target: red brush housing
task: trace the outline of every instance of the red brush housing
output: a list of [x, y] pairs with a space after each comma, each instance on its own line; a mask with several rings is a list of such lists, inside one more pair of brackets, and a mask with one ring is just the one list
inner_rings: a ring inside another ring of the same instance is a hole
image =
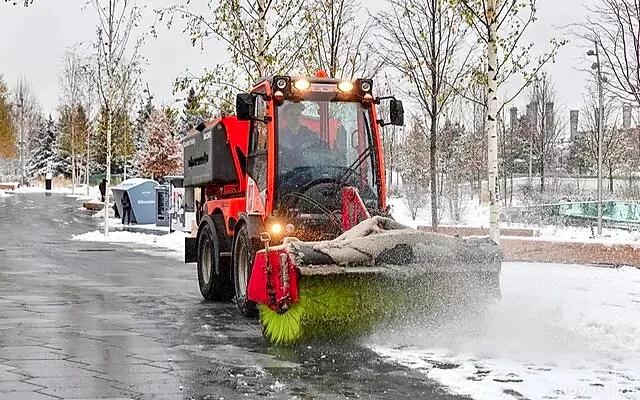
[[273, 310], [286, 311], [289, 305], [298, 302], [297, 272], [296, 267], [292, 259], [285, 249], [281, 248], [269, 249], [268, 258], [265, 250], [258, 251], [256, 254], [250, 279], [248, 286], [247, 293], [248, 299], [255, 302], [268, 305]]

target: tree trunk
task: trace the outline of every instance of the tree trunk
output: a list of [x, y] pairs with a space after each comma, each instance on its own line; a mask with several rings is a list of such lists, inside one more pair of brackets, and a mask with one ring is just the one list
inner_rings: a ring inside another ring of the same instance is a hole
[[510, 183], [509, 200], [509, 205], [511, 206], [513, 203], [513, 172], [511, 172], [510, 175]]
[[[73, 194], [75, 194], [76, 178], [77, 180], [76, 171], [76, 163], [75, 148], [74, 150], [72, 146], [72, 193]], [[72, 143], [73, 141], [73, 135], [72, 137]]]
[[545, 157], [541, 156], [540, 165], [540, 183], [541, 181], [540, 188], [540, 193], [544, 193], [545, 187], [545, 173], [544, 168], [545, 170], [545, 163], [544, 158]]
[[111, 171], [111, 146], [112, 124], [112, 111], [109, 104], [106, 108], [107, 120], [107, 137], [106, 144], [107, 148], [106, 161], [106, 177], [105, 200], [103, 209], [104, 211], [104, 224], [105, 222], [104, 233], [107, 237], [109, 229], [108, 225], [109, 215], [109, 210]]
[[87, 133], [86, 144], [86, 156], [85, 175], [86, 193], [87, 197], [90, 193], [89, 188], [89, 174], [90, 170], [89, 165], [90, 160], [89, 147], [90, 143], [89, 142], [89, 136]]
[[[503, 200], [505, 207], [507, 204], [507, 192], [508, 194], [507, 185], [508, 178], [507, 174], [508, 168], [506, 162], [502, 165], [504, 165], [503, 170], [502, 180], [503, 186], [503, 192], [504, 196]], [[503, 154], [505, 153], [504, 151]]]
[[265, 60], [265, 41], [266, 29], [265, 0], [258, 0], [257, 3], [258, 18], [259, 26], [257, 34], [258, 36], [257, 40], [258, 52], [257, 60], [258, 62], [258, 76], [260, 77], [265, 76], [266, 65]]
[[72, 194], [75, 194], [76, 178], [77, 178], [76, 173], [76, 151], [75, 146], [76, 142], [74, 134], [75, 134], [74, 129], [74, 121], [75, 105], [72, 100], [72, 105], [70, 111], [70, 119], [71, 141], [72, 175]]
[[488, 105], [487, 124], [488, 146], [488, 187], [490, 206], [490, 219], [489, 223], [490, 231], [490, 237], [498, 244], [500, 240], [500, 206], [497, 181], [498, 165], [497, 149], [498, 145], [497, 136], [497, 116], [498, 106], [497, 91], [498, 87], [497, 80], [497, 35], [496, 6], [496, 0], [487, 0], [487, 21], [489, 22], [488, 59], [488, 96], [487, 101]]
[[613, 170], [611, 166], [609, 168], [609, 192], [612, 193], [614, 192], [614, 187]]
[[[435, 70], [437, 63], [435, 51], [436, 51], [436, 31], [437, 23], [436, 18], [432, 18], [432, 31], [430, 32], [431, 50], [431, 63], [433, 63], [431, 71], [431, 106], [430, 147], [430, 183], [433, 190], [431, 190], [431, 224], [434, 231], [438, 231], [438, 209], [436, 187], [437, 189], [437, 163], [436, 159], [437, 155], [437, 140], [438, 102], [437, 103], [438, 92], [436, 88], [438, 84], [437, 78], [437, 74]], [[436, 1], [434, 0], [433, 5], [434, 14], [436, 11]]]

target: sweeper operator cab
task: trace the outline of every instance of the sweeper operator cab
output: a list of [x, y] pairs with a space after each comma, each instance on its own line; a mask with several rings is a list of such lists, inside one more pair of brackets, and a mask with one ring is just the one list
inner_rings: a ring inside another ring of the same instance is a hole
[[[251, 121], [246, 168], [247, 178], [247, 213], [263, 215], [266, 229], [271, 236], [272, 244], [279, 244], [285, 235], [304, 240], [320, 240], [333, 239], [362, 219], [387, 212], [385, 178], [381, 138], [379, 126], [388, 123], [377, 119], [374, 105], [381, 102], [372, 95], [373, 83], [371, 79], [360, 79], [349, 81], [328, 78], [321, 73], [314, 78], [281, 76], [265, 79], [249, 93], [239, 94], [237, 98], [237, 120]], [[390, 124], [404, 125], [402, 102], [390, 96]], [[350, 213], [343, 212], [345, 207], [350, 207]]]
[[[490, 273], [495, 271], [495, 245], [482, 243], [456, 262], [456, 249], [465, 246], [460, 240], [442, 240], [400, 225], [391, 219], [387, 205], [384, 163], [380, 127], [387, 125], [404, 125], [403, 103], [393, 97], [374, 97], [372, 79], [341, 80], [330, 78], [322, 71], [311, 77], [275, 76], [260, 79], [249, 93], [237, 94], [236, 115], [223, 117], [201, 124], [184, 138], [184, 176], [186, 209], [191, 202], [194, 216], [192, 237], [185, 239], [185, 262], [196, 262], [200, 291], [205, 299], [226, 301], [234, 299], [244, 316], [260, 316], [263, 332], [273, 342], [293, 342], [302, 338], [311, 323], [338, 326], [340, 318], [366, 314], [361, 305], [366, 294], [382, 300], [382, 291], [391, 286], [386, 282], [375, 290], [369, 283], [357, 290], [345, 282], [365, 282], [360, 278], [383, 271], [384, 281], [402, 265], [403, 273], [423, 270], [405, 266], [425, 263], [417, 258], [423, 248], [431, 249], [430, 257], [438, 247], [456, 267], [474, 264], [477, 258], [487, 256], [484, 264], [493, 262]], [[341, 308], [328, 311], [315, 304], [305, 306], [311, 297], [328, 296], [327, 285], [341, 291]], [[375, 105], [389, 100], [389, 119], [378, 118]], [[306, 314], [311, 308], [317, 319]], [[324, 289], [316, 284], [324, 279]], [[354, 326], [352, 320], [343, 326]], [[309, 276], [321, 276], [319, 281]]]

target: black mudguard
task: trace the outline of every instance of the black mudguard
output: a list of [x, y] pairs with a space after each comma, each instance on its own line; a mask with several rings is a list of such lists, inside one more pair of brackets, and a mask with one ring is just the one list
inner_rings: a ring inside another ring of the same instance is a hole
[[197, 237], [185, 237], [185, 263], [197, 263]]

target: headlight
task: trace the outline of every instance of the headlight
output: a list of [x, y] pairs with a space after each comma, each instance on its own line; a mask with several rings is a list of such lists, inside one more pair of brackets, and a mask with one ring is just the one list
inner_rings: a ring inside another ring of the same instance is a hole
[[283, 229], [282, 225], [278, 223], [273, 223], [270, 228], [270, 232], [275, 235], [279, 235], [282, 231]]
[[295, 80], [294, 87], [298, 90], [303, 91], [308, 89], [310, 86], [310, 82], [304, 79], [300, 79], [296, 81]]
[[286, 79], [284, 78], [281, 78], [277, 79], [275, 84], [276, 88], [280, 90], [284, 90], [287, 86], [288, 83]]
[[364, 92], [369, 92], [371, 89], [371, 83], [367, 81], [363, 81], [361, 84], [361, 90]]
[[352, 91], [354, 86], [352, 82], [348, 81], [343, 81], [338, 84], [338, 89], [342, 92], [350, 92]]

